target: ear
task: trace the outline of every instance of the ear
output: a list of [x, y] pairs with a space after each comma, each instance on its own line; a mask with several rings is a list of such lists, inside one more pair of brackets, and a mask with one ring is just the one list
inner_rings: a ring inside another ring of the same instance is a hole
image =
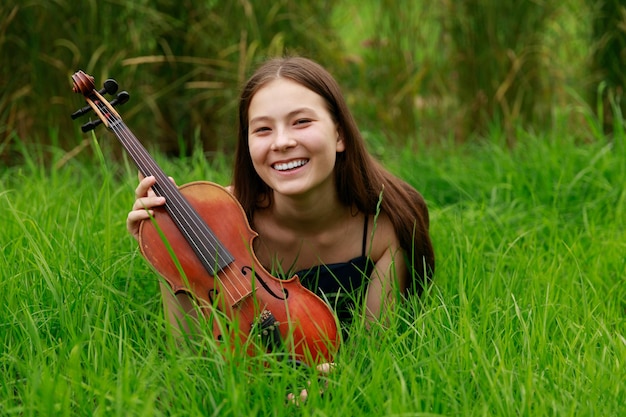
[[336, 152], [341, 152], [345, 151], [345, 143], [343, 137], [340, 132], [338, 128], [337, 130], [336, 147]]

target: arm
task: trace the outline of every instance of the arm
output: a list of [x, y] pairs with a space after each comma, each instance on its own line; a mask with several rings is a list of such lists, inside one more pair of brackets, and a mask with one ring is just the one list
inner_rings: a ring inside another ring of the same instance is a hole
[[381, 215], [378, 219], [377, 229], [372, 246], [372, 254], [382, 253], [375, 261], [375, 267], [371, 275], [366, 297], [366, 316], [370, 321], [383, 319], [389, 308], [393, 308], [396, 294], [403, 292], [407, 285], [408, 270], [404, 259], [405, 253], [400, 244], [389, 219]]
[[366, 307], [366, 315], [369, 320], [379, 320], [384, 318], [388, 308], [393, 308], [395, 297], [397, 291], [401, 292], [405, 285], [407, 270], [403, 257], [403, 250], [388, 248], [376, 264], [374, 271], [372, 273], [371, 280], [367, 290]]

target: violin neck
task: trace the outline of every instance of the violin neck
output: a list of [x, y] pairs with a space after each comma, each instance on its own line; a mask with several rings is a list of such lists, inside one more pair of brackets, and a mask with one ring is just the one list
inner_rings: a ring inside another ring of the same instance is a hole
[[166, 200], [165, 209], [193, 249], [207, 271], [214, 276], [221, 270], [234, 261], [234, 258], [221, 243], [197, 212], [180, 192], [178, 188], [168, 177], [141, 143], [120, 118], [109, 117], [109, 126], [136, 165], [143, 176], [155, 176], [156, 182], [152, 188], [157, 196], [163, 196]]
[[[114, 132], [120, 142], [136, 165], [143, 176], [154, 176], [156, 180], [152, 188], [157, 196], [165, 197], [166, 201], [164, 206], [167, 213], [196, 254], [208, 273], [215, 277], [219, 272], [234, 261], [233, 257], [190, 203], [173, 183], [126, 125], [114, 108], [102, 95], [105, 91], [111, 93], [111, 83], [99, 92], [93, 88], [93, 78], [80, 71], [73, 75], [74, 86], [73, 90], [84, 95], [89, 106], [74, 113], [72, 118], [82, 115], [91, 108], [97, 114], [100, 120], [87, 125], [90, 130], [101, 122]], [[174, 248], [169, 244], [164, 234], [160, 232], [165, 244], [176, 263]], [[155, 218], [151, 218], [156, 227], [160, 231], [159, 225]], [[113, 90], [117, 90], [117, 84], [113, 81]], [[123, 96], [127, 100], [127, 94]]]
[[162, 196], [169, 200], [173, 201], [181, 194], [176, 186], [169, 178], [142, 144], [124, 123], [125, 122], [121, 121], [111, 128], [126, 151], [137, 167], [142, 176], [146, 177], [150, 176], [154, 176], [156, 180], [155, 184], [152, 188], [157, 196]]

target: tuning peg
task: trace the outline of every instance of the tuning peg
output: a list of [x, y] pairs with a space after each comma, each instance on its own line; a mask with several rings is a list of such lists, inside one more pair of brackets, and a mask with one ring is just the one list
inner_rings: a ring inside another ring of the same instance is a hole
[[113, 79], [108, 79], [103, 83], [103, 87], [101, 90], [97, 91], [102, 95], [106, 94], [113, 95], [117, 92], [118, 88], [118, 83]]
[[74, 119], [76, 119], [81, 116], [87, 113], [93, 109], [89, 106], [87, 106], [78, 110], [72, 114], [71, 113], [71, 118]]
[[128, 92], [124, 91], [118, 93], [115, 99], [114, 99], [109, 103], [113, 106], [114, 106], [126, 103], [129, 100], [130, 96]]
[[85, 133], [96, 128], [96, 127], [102, 123], [103, 122], [99, 119], [96, 120], [88, 122], [81, 126], [81, 130]]

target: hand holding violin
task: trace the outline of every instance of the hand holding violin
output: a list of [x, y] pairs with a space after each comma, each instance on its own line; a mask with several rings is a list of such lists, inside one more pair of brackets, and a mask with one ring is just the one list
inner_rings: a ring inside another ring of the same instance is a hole
[[154, 176], [144, 177], [140, 174], [140, 182], [135, 191], [136, 199], [131, 211], [128, 213], [127, 220], [127, 228], [130, 234], [137, 240], [139, 240], [139, 231], [141, 222], [148, 219], [155, 214], [153, 209], [155, 207], [163, 206], [165, 203], [165, 198], [156, 195], [152, 187], [156, 182], [156, 178]]

